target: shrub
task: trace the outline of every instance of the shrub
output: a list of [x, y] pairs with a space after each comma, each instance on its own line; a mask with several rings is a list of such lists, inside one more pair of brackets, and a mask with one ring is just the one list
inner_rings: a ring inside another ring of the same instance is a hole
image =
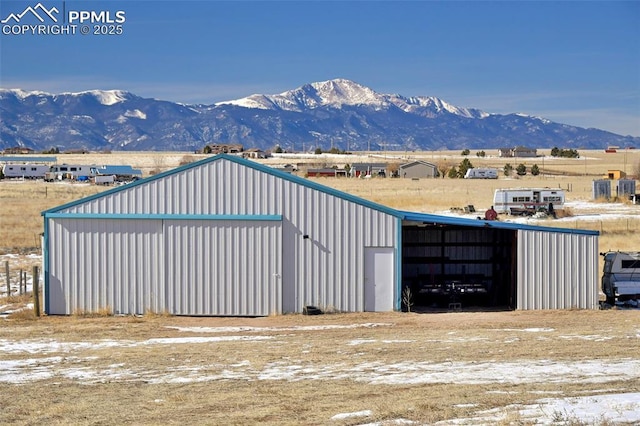
[[537, 164], [534, 164], [531, 168], [531, 170], [530, 171], [533, 176], [538, 176], [540, 174], [540, 170]]
[[505, 176], [509, 176], [511, 175], [513, 171], [513, 167], [509, 164], [505, 164], [503, 171]]

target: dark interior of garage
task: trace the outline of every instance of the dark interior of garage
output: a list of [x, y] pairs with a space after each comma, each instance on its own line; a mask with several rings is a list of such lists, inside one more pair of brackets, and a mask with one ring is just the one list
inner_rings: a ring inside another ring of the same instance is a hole
[[516, 231], [491, 227], [472, 227], [456, 225], [412, 222], [403, 225], [402, 250], [403, 291], [401, 297], [403, 309], [417, 312], [462, 310], [466, 311], [483, 310], [507, 310], [515, 308], [516, 300]]

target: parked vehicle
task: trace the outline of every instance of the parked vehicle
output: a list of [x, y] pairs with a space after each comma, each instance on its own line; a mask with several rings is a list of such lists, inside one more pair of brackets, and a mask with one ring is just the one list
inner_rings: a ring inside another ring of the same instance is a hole
[[640, 299], [640, 252], [630, 252], [610, 251], [605, 253], [601, 253], [604, 257], [604, 264], [601, 288], [606, 297], [606, 304], [613, 305], [617, 302], [623, 303], [633, 301], [637, 304], [637, 300]]
[[505, 213], [515, 215], [532, 215], [540, 211], [555, 214], [555, 211], [564, 208], [565, 198], [564, 190], [559, 189], [541, 188], [513, 188], [511, 189], [499, 189], [495, 190], [493, 204], [495, 210], [499, 213]]
[[96, 175], [94, 179], [94, 183], [97, 185], [113, 185], [115, 182], [115, 176], [113, 175]]
[[3, 165], [2, 170], [5, 178], [14, 178], [37, 179], [43, 179], [45, 174], [45, 173], [49, 171], [49, 166], [41, 164], [32, 164], [28, 163], [24, 164], [8, 163]]
[[498, 170], [493, 168], [471, 168], [466, 171], [464, 178], [467, 179], [498, 179]]
[[75, 165], [63, 164], [61, 165], [55, 165], [51, 167], [50, 171], [58, 180], [62, 179], [81, 180], [85, 180], [96, 175], [96, 165]]

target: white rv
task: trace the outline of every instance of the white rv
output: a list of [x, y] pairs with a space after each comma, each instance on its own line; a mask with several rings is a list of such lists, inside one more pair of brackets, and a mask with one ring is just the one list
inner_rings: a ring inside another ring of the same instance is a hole
[[[623, 303], [638, 300], [640, 299], [640, 252], [612, 252], [601, 253], [604, 257], [604, 267], [601, 286], [602, 290], [606, 296], [606, 301], [609, 305], [613, 305], [617, 302]], [[638, 306], [636, 301], [634, 306]]]
[[564, 208], [565, 198], [564, 190], [560, 189], [542, 188], [515, 188], [511, 189], [496, 189], [494, 194], [493, 207], [499, 213], [504, 213], [518, 215], [531, 215], [540, 210], [545, 210], [549, 212]]
[[493, 168], [471, 168], [466, 171], [464, 178], [467, 179], [498, 179], [498, 170]]
[[6, 163], [2, 168], [3, 174], [5, 178], [18, 178], [39, 179], [44, 178], [45, 174], [49, 171], [49, 166], [40, 164], [22, 164]]
[[53, 177], [58, 180], [68, 179], [77, 180], [87, 180], [97, 174], [95, 165], [73, 165], [64, 164], [60, 165], [56, 165], [52, 166], [50, 170], [51, 174], [49, 178]]

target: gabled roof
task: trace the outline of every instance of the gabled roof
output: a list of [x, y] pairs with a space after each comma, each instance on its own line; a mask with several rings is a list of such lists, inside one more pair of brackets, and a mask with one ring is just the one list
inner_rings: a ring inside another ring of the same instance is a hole
[[351, 166], [352, 169], [365, 169], [365, 170], [369, 168], [385, 168], [389, 165], [386, 163], [353, 163]]
[[227, 154], [219, 154], [214, 156], [195, 162], [184, 165], [128, 184], [124, 186], [118, 187], [87, 197], [59, 206], [41, 212], [42, 216], [53, 213], [106, 196], [113, 193], [126, 190], [134, 186], [145, 185], [153, 181], [160, 180], [168, 176], [180, 173], [185, 170], [193, 169], [212, 162], [224, 160], [230, 161], [295, 183], [369, 208], [383, 212], [401, 218], [401, 212], [386, 206], [322, 185], [301, 177], [282, 171], [276, 169], [239, 156]]
[[427, 162], [420, 160], [416, 160], [411, 162], [405, 163], [400, 165], [399, 168], [404, 168], [413, 166], [418, 164], [425, 165], [431, 167], [436, 167], [436, 165], [432, 163]]
[[126, 190], [132, 186], [145, 185], [153, 181], [160, 180], [166, 177], [189, 169], [196, 168], [208, 163], [225, 160], [233, 162], [324, 193], [394, 216], [402, 220], [441, 224], [478, 227], [489, 227], [518, 230], [531, 230], [592, 235], [599, 235], [598, 231], [543, 227], [496, 221], [477, 220], [403, 211], [398, 210], [325, 186], [304, 178], [284, 172], [262, 164], [238, 156], [226, 154], [220, 154], [195, 162], [187, 164], [129, 184], [115, 188], [56, 207], [43, 211], [40, 215], [45, 216], [50, 213], [54, 213], [117, 192]]

